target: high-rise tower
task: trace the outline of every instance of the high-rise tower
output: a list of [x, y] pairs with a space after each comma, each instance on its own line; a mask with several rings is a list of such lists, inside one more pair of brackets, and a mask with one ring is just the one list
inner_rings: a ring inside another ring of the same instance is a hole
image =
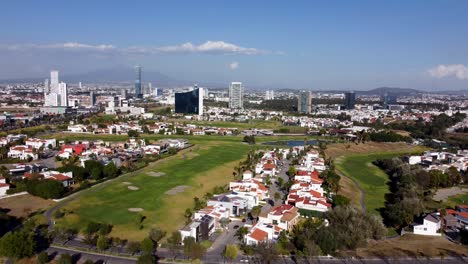
[[136, 66], [135, 69], [136, 75], [135, 84], [135, 97], [138, 98], [143, 98], [142, 88], [142, 84], [141, 77], [142, 75], [141, 68], [142, 70], [141, 66]]
[[243, 107], [243, 102], [244, 88], [241, 82], [233, 82], [230, 84], [229, 91], [229, 108], [234, 109], [242, 109]]

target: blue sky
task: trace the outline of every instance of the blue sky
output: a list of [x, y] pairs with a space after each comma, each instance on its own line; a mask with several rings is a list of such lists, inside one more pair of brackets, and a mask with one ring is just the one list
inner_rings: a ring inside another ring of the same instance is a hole
[[226, 84], [231, 81], [243, 81], [246, 86], [279, 87], [319, 90], [324, 89], [370, 89], [381, 86], [404, 87], [430, 90], [445, 89], [468, 89], [468, 1], [395, 1], [163, 1], [26, 1], [17, 0], [3, 2], [0, 23], [0, 78], [46, 77], [51, 68], [59, 69], [64, 74], [74, 74], [109, 68], [141, 64], [145, 70], [157, 71], [177, 79]]

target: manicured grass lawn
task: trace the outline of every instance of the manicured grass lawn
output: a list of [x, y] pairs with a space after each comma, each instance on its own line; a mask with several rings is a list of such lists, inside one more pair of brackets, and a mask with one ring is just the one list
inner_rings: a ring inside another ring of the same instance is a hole
[[261, 120], [248, 120], [248, 122], [244, 122], [222, 121], [215, 121], [211, 122], [207, 121], [201, 121], [178, 119], [173, 119], [169, 120], [181, 123], [194, 124], [202, 126], [210, 126], [228, 128], [237, 128], [242, 130], [251, 128], [264, 129], [275, 129], [281, 125], [281, 121]]
[[[385, 194], [389, 192], [389, 189], [387, 184], [388, 180], [388, 175], [378, 167], [372, 164], [373, 161], [380, 159], [388, 159], [406, 154], [407, 153], [420, 152], [421, 148], [405, 149], [398, 151], [392, 148], [390, 152], [373, 152], [371, 151], [367, 154], [345, 154], [335, 160], [336, 168], [349, 178], [356, 180], [361, 188], [366, 192], [365, 201], [367, 211], [372, 213], [379, 214], [378, 209], [383, 208], [385, 200]], [[360, 193], [356, 193], [353, 197], [350, 197], [354, 205], [360, 198]]]
[[468, 204], [468, 193], [463, 193], [465, 194], [461, 194], [449, 197], [448, 200], [448, 204], [449, 204], [453, 207], [455, 207], [457, 205], [464, 204]]
[[[232, 180], [232, 174], [233, 168], [240, 160], [244, 159], [246, 154], [251, 147], [238, 141], [234, 142], [226, 141], [208, 141], [203, 139], [192, 143], [202, 143], [180, 153], [175, 156], [159, 161], [136, 173], [122, 176], [101, 190], [93, 191], [93, 189], [86, 190], [84, 194], [64, 208], [68, 212], [74, 212], [59, 221], [59, 225], [63, 224], [81, 229], [90, 221], [108, 223], [114, 225], [111, 235], [132, 240], [140, 240], [146, 236], [150, 228], [158, 226], [169, 232], [176, 230], [183, 225], [185, 208], [192, 207], [194, 196], [201, 197], [215, 186], [225, 184]], [[139, 213], [129, 212], [127, 208], [141, 208], [145, 210], [140, 213], [147, 218], [143, 221], [143, 229], [140, 229], [137, 220]], [[170, 190], [182, 185], [190, 186], [184, 191], [172, 196], [165, 193]], [[159, 177], [149, 176], [148, 172], [162, 172], [166, 174]], [[128, 185], [138, 187], [138, 190], [129, 190]]]

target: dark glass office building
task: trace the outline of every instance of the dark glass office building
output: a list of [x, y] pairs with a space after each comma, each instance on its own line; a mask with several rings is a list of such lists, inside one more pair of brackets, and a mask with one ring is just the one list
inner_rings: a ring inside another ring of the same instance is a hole
[[346, 92], [345, 95], [345, 100], [344, 105], [345, 109], [350, 110], [355, 108], [355, 104], [356, 100], [355, 97], [355, 93], [353, 92]]
[[175, 94], [175, 113], [194, 114], [202, 115], [203, 113], [203, 97], [202, 90], [203, 89], [199, 88], [188, 92], [178, 93]]
[[142, 76], [141, 72], [141, 68], [140, 66], [136, 66], [135, 69], [136, 74], [135, 85], [135, 97], [138, 98], [143, 98], [142, 90], [142, 86], [141, 77]]

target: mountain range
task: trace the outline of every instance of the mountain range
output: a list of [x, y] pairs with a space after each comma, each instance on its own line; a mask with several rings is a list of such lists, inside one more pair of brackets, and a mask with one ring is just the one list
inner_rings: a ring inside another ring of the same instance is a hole
[[[85, 73], [70, 75], [66, 75], [60, 76], [60, 80], [70, 83], [76, 83], [80, 82], [87, 83], [125, 83], [132, 84], [135, 78], [135, 69], [128, 67], [115, 67], [117, 68], [103, 69]], [[156, 71], [148, 71], [144, 70], [142, 76], [142, 81], [145, 83], [152, 82], [154, 87], [160, 87], [183, 86], [193, 85], [194, 81], [176, 79]], [[356, 94], [361, 95], [379, 95], [392, 94], [400, 96], [412, 95], [426, 93], [432, 93], [429, 91], [423, 91], [409, 88], [387, 87], [382, 87], [369, 90], [355, 90]], [[44, 78], [28, 78], [20, 79], [0, 80], [0, 83], [22, 83], [41, 82], [48, 76], [44, 76]], [[260, 91], [270, 89], [283, 92], [296, 91], [299, 89], [290, 89], [270, 87], [255, 87], [249, 86], [248, 89]], [[198, 85], [210, 88], [227, 88], [227, 83], [217, 83], [203, 82]], [[457, 91], [437, 91], [438, 94], [467, 94], [468, 90], [459, 90]], [[320, 90], [320, 92], [331, 92], [329, 93], [346, 92], [350, 90]]]

